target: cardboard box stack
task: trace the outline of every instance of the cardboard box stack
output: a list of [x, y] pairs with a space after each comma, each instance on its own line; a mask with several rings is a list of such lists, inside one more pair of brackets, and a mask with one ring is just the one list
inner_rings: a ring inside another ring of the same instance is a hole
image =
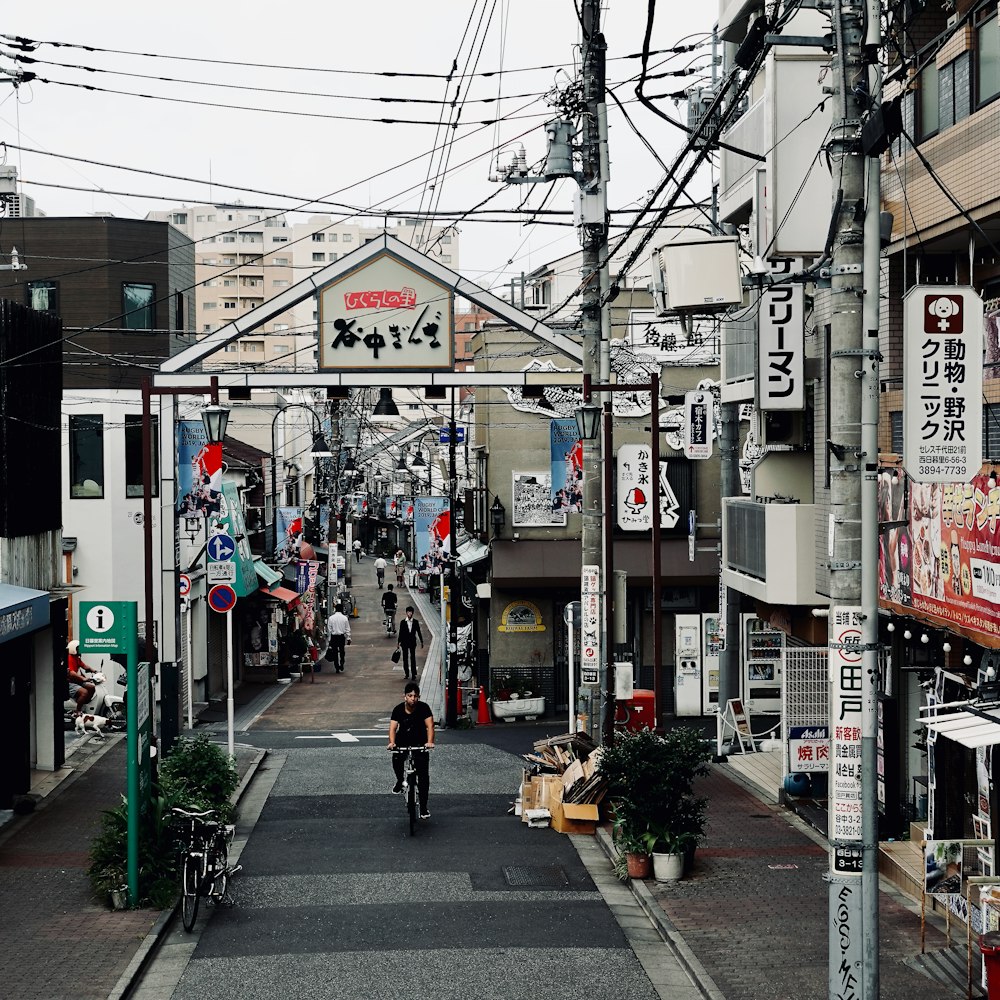
[[522, 820], [530, 826], [549, 826], [561, 833], [593, 834], [600, 817], [599, 805], [606, 791], [606, 782], [595, 773], [601, 749], [584, 733], [568, 733], [564, 735], [534, 742], [534, 753], [522, 755], [529, 766], [525, 768], [520, 794], [520, 813]]

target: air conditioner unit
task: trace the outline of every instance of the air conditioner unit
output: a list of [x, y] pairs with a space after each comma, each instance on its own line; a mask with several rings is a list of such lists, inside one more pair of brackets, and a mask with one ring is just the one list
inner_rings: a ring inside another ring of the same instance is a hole
[[717, 311], [742, 303], [743, 295], [738, 254], [738, 239], [729, 236], [713, 237], [678, 239], [653, 250], [651, 262], [653, 296], [658, 315], [680, 310], [700, 313]]

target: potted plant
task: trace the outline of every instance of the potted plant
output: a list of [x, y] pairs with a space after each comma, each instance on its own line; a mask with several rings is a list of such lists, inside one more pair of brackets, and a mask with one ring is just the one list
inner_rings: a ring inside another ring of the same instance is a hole
[[692, 850], [704, 832], [705, 800], [693, 797], [692, 789], [695, 778], [706, 771], [712, 752], [699, 733], [686, 728], [676, 728], [661, 737], [649, 730], [619, 732], [610, 746], [602, 746], [596, 770], [607, 780], [609, 796], [615, 812], [614, 840], [620, 852], [631, 853], [636, 851], [683, 854]]

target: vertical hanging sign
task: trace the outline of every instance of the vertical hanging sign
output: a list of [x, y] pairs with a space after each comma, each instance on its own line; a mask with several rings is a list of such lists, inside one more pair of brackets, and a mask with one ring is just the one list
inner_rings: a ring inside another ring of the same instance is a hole
[[601, 635], [600, 631], [601, 611], [600, 591], [601, 573], [599, 565], [584, 565], [582, 569], [581, 586], [581, 685], [597, 685], [599, 681], [599, 673], [601, 661]]
[[904, 298], [904, 464], [910, 477], [918, 482], [967, 482], [980, 471], [982, 460], [983, 366], [983, 302], [970, 286], [914, 286]]
[[[757, 388], [759, 410], [763, 411], [778, 410], [802, 410], [805, 406], [804, 383], [804, 290], [802, 284], [773, 284], [762, 294], [758, 325], [759, 335]], [[787, 274], [801, 268], [801, 260], [784, 260], [771, 263], [771, 275]]]
[[831, 706], [830, 732], [832, 736], [829, 787], [830, 807], [829, 838], [833, 848], [833, 871], [839, 874], [862, 875], [862, 770], [861, 761], [863, 726], [869, 700], [873, 695], [871, 679], [865, 677], [861, 647], [862, 608], [858, 607], [840, 606], [830, 608], [829, 670], [830, 674]]
[[712, 392], [695, 390], [685, 393], [684, 453], [686, 458], [696, 460], [703, 460], [711, 457], [713, 450], [713, 437], [712, 416], [714, 403]]

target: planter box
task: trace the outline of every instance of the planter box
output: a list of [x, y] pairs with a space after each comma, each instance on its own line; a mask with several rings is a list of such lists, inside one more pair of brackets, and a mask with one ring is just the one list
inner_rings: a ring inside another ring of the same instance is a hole
[[491, 709], [494, 717], [510, 722], [514, 721], [515, 717], [522, 716], [529, 719], [534, 719], [543, 714], [545, 709], [545, 697], [533, 697], [529, 698], [512, 699], [503, 701], [497, 700], [491, 700]]

